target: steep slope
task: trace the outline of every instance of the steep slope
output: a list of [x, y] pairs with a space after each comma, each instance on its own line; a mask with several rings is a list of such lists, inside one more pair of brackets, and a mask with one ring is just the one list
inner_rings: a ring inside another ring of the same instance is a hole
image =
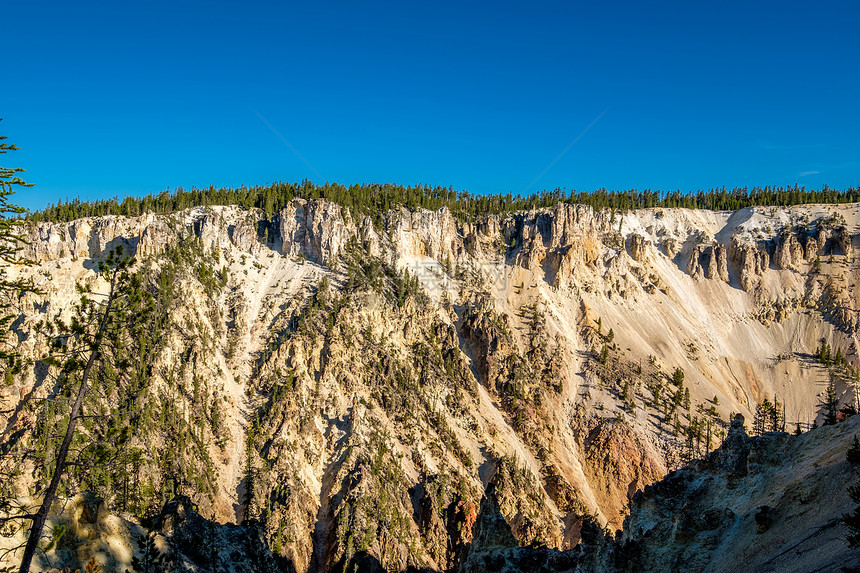
[[[33, 226], [25, 253], [39, 265], [15, 271], [34, 278], [43, 291], [17, 299], [21, 315], [14, 325], [22, 350], [39, 359], [48, 348], [35, 329], [40, 319], [71, 313], [76, 281], [104, 289], [94, 264], [117, 243], [138, 256], [138, 268], [154, 293], [173, 293], [161, 301], [169, 311], [169, 329], [150, 392], [151, 421], [136, 438], [142, 457], [132, 476], [141, 485], [129, 501], [107, 487], [99, 493], [114, 507], [141, 515], [156, 511], [174, 491], [190, 496], [205, 517], [224, 522], [259, 517], [271, 548], [301, 571], [326, 570], [368, 555], [390, 571], [413, 566], [443, 570], [457, 566], [486, 483], [495, 475], [498, 505], [517, 542], [561, 549], [575, 547], [596, 516], [598, 526], [620, 527], [635, 492], [721, 442], [731, 411], [751, 417], [764, 399], [783, 403], [788, 424], [822, 422], [821, 394], [830, 379], [842, 405], [855, 402], [850, 369], [824, 366], [812, 356], [823, 341], [857, 361], [854, 243], [860, 216], [857, 205], [747, 210], [731, 213], [660, 209], [621, 214], [562, 203], [550, 209], [462, 222], [446, 212], [393, 210], [376, 225], [331, 202], [296, 200], [272, 218], [235, 207], [197, 208], [168, 216], [112, 217]], [[0, 389], [5, 419], [2, 441], [8, 443], [36, 427], [45, 384], [27, 371]], [[13, 489], [26, 496], [42, 475], [28, 467]]]
[[860, 556], [847, 545], [841, 517], [852, 504], [846, 489], [860, 478], [860, 468], [847, 463], [845, 455], [860, 427], [860, 420], [856, 416], [843, 423], [818, 429], [796, 437], [782, 433], [771, 433], [758, 437], [746, 437], [743, 426], [734, 424], [725, 443], [705, 459], [677, 472], [636, 494], [622, 532], [616, 539], [616, 563], [623, 570], [729, 571], [750, 570], [766, 572], [789, 571], [832, 571], [860, 566]]
[[740, 418], [734, 422], [726, 440], [717, 450], [636, 493], [622, 529], [613, 536], [590, 521], [582, 531], [582, 543], [573, 550], [561, 551], [540, 547], [519, 548], [500, 512], [494, 482], [489, 485], [477, 519], [474, 539], [461, 564], [460, 571], [495, 571], [509, 573], [541, 570], [594, 572], [657, 571], [700, 572], [762, 571], [766, 572], [855, 570], [860, 564], [860, 555], [848, 546], [841, 518], [853, 504], [846, 489], [860, 478], [860, 467], [846, 462], [846, 453], [860, 430], [860, 420], [856, 416], [846, 422], [821, 428], [799, 436], [776, 432], [749, 438]]

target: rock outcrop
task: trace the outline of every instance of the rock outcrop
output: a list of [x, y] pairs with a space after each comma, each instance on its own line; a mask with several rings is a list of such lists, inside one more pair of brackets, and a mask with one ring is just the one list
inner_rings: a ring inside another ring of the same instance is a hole
[[[51, 573], [57, 571], [89, 571], [93, 565], [104, 573], [124, 573], [138, 570], [142, 563], [151, 571], [173, 571], [184, 573], [213, 570], [240, 573], [290, 573], [296, 570], [289, 561], [275, 556], [268, 548], [258, 523], [253, 522], [241, 525], [221, 524], [202, 518], [189, 498], [180, 496], [166, 503], [160, 513], [141, 524], [109, 512], [104, 500], [89, 492], [83, 492], [72, 498], [57, 500], [49, 514], [45, 530], [51, 532], [51, 541], [37, 554], [31, 570]], [[18, 531], [11, 541], [23, 542], [23, 531]], [[9, 539], [2, 545], [9, 546]]]
[[577, 570], [581, 552], [575, 550], [559, 551], [538, 546], [520, 547], [513, 535], [510, 527], [502, 515], [496, 493], [496, 485], [491, 482], [488, 486], [482, 499], [478, 518], [475, 524], [473, 540], [465, 551], [459, 570], [463, 573], [481, 573], [485, 572], [514, 573], [535, 571], [564, 572], [572, 573]]
[[326, 265], [343, 250], [350, 238], [356, 237], [356, 228], [354, 222], [346, 214], [340, 205], [321, 199], [310, 201], [295, 199], [277, 215], [280, 237], [282, 242], [281, 251], [284, 255], [294, 257], [302, 255], [315, 262]]
[[271, 552], [265, 539], [264, 530], [257, 521], [250, 521], [241, 525], [216, 523], [201, 517], [192, 501], [183, 495], [166, 503], [159, 514], [148, 522], [153, 531], [150, 535], [162, 536], [164, 542], [163, 563], [170, 563], [170, 570], [182, 573], [192, 573], [198, 571], [227, 570], [238, 573], [291, 573], [295, 571], [293, 564], [287, 560], [276, 556]]
[[775, 266], [780, 269], [791, 270], [800, 270], [800, 266], [804, 261], [804, 251], [800, 243], [794, 233], [789, 230], [785, 230], [777, 237], [776, 248], [773, 260]]
[[729, 256], [739, 268], [739, 281], [742, 288], [747, 291], [753, 290], [759, 283], [764, 272], [768, 269], [770, 258], [767, 252], [761, 249], [755, 244], [733, 236], [729, 248]]
[[627, 248], [632, 258], [638, 262], [643, 262], [646, 255], [646, 242], [643, 236], [642, 236], [637, 233], [631, 233], [627, 239]]
[[[860, 472], [845, 461], [845, 454], [860, 424], [860, 418], [814, 431], [798, 437], [776, 432], [749, 438], [744, 431], [742, 419], [733, 421], [729, 435], [721, 447], [690, 467], [673, 473], [635, 496], [622, 531], [616, 536], [614, 550], [616, 568], [605, 566], [604, 571], [735, 571], [836, 570], [860, 565], [860, 557], [845, 544], [839, 518], [848, 502], [846, 484], [860, 477]], [[826, 499], [817, 496], [827, 491]]]
[[[520, 547], [515, 544], [506, 522], [501, 517], [493, 483], [485, 492], [475, 530], [475, 537], [459, 571], [500, 571], [508, 573], [531, 571], [585, 571], [603, 573], [647, 571], [774, 571], [849, 570], [860, 565], [860, 556], [846, 545], [840, 519], [847, 500], [846, 483], [856, 483], [860, 469], [845, 461], [845, 454], [860, 426], [860, 417], [797, 437], [778, 432], [749, 438], [742, 417], [734, 419], [728, 437], [718, 450], [636, 493], [624, 525], [612, 538], [589, 520], [583, 521], [582, 542], [575, 550], [557, 551], [543, 547]], [[818, 497], [829, 491], [827, 500]]]
[[447, 208], [436, 211], [423, 210], [412, 212], [404, 208], [397, 213], [394, 234], [395, 240], [400, 246], [400, 250], [405, 254], [424, 256], [440, 261], [457, 261], [465, 251], [462, 229], [456, 222]]
[[729, 280], [726, 249], [718, 243], [714, 243], [709, 245], [699, 244], [695, 245], [692, 249], [687, 269], [688, 273], [695, 278], [704, 278], [718, 280], [725, 282]]

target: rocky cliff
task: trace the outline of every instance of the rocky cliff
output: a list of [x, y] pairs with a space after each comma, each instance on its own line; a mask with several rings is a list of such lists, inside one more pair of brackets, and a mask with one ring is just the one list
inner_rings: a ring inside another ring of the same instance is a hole
[[605, 571], [673, 570], [678, 571], [797, 571], [836, 570], [860, 567], [860, 555], [849, 548], [845, 540], [846, 531], [841, 523], [842, 514], [853, 505], [846, 488], [858, 481], [860, 469], [846, 461], [846, 454], [860, 427], [860, 420], [856, 419], [819, 429], [800, 436], [774, 432], [752, 437], [747, 436], [742, 425], [734, 422], [725, 443], [706, 457], [635, 494], [622, 531], [615, 537], [614, 564]]
[[745, 433], [742, 417], [734, 421], [724, 443], [708, 455], [635, 493], [622, 529], [612, 534], [590, 520], [584, 520], [580, 545], [564, 552], [543, 547], [519, 547], [500, 511], [494, 482], [489, 483], [476, 524], [474, 539], [464, 556], [460, 571], [493, 571], [509, 573], [532, 571], [585, 572], [668, 571], [689, 572], [780, 571], [854, 571], [860, 564], [860, 555], [848, 546], [841, 517], [852, 504], [846, 489], [860, 478], [860, 467], [847, 461], [845, 456], [860, 428], [860, 421], [856, 417], [844, 423], [815, 430], [800, 437], [777, 432], [751, 437]]
[[[747, 209], [733, 213], [661, 209], [616, 213], [568, 204], [506, 216], [459, 220], [447, 212], [392, 210], [376, 223], [331, 202], [295, 200], [273, 217], [235, 207], [197, 208], [167, 216], [109, 217], [30, 227], [24, 253], [39, 264], [11, 271], [34, 279], [41, 291], [14, 300], [19, 315], [12, 325], [21, 351], [37, 360], [50, 350], [36, 328], [43, 319], [69, 315], [78, 296], [74, 283], [105, 289], [96, 264], [117, 244], [136, 256], [142, 279], [170, 310], [149, 396], [152, 422], [138, 438], [137, 493], [122, 498], [128, 512], [155, 512], [175, 492], [189, 497], [203, 517], [223, 523], [254, 517], [273, 552], [299, 571], [328, 570], [370, 559], [386, 570], [457, 568], [486, 485], [492, 478], [496, 502], [517, 543], [570, 551], [596, 527], [619, 528], [638, 491], [720, 443], [733, 411], [751, 417], [764, 399], [784, 404], [789, 426], [822, 421], [821, 395], [830, 379], [841, 405], [855, 401], [848, 366], [830, 367], [812, 356], [823, 341], [857, 363], [857, 303], [853, 244], [860, 220], [858, 205]], [[4, 444], [22, 440], [39, 424], [41, 398], [49, 391], [40, 370], [24, 369], [1, 388]], [[17, 496], [27, 496], [42, 477], [29, 466], [9, 489]], [[119, 497], [106, 485], [98, 494], [114, 507]]]

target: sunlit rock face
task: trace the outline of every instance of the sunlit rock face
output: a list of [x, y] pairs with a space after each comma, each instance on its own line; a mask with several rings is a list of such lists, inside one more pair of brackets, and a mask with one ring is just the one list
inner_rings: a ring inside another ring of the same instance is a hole
[[[17, 297], [12, 328], [24, 356], [37, 360], [51, 348], [37, 327], [45, 318], [69, 318], [80, 295], [75, 283], [101, 293], [108, 287], [97, 266], [116, 245], [137, 256], [136, 266], [152, 293], [170, 291], [163, 348], [152, 366], [153, 380], [140, 406], [152, 416], [133, 441], [144, 455], [134, 474], [151, 517], [175, 492], [162, 473], [177, 431], [183, 436], [183, 451], [169, 466], [187, 477], [180, 490], [202, 519], [224, 524], [256, 518], [261, 539], [276, 557], [302, 573], [360, 564], [387, 570], [479, 568], [486, 556], [510, 541], [533, 552], [504, 558], [504, 568], [550, 557], [556, 570], [583, 569], [585, 560], [621, 550], [603, 539], [601, 529], [621, 529], [628, 563], [663, 563], [641, 544], [668, 538], [661, 521], [674, 509], [649, 486], [728, 440], [703, 469], [694, 465], [664, 482], [683, 493], [712, 471], [719, 495], [736, 496], [745, 480], [759, 479], [776, 451], [795, 456], [792, 439], [747, 437], [729, 427], [729, 414], [742, 413], [749, 421], [764, 399], [783, 403], [788, 427], [823, 423], [818, 393], [832, 380], [840, 406], [853, 403], [852, 382], [812, 357], [824, 342], [856, 365], [858, 317], [854, 244], [860, 218], [857, 205], [753, 208], [735, 212], [653, 209], [617, 213], [568, 204], [499, 216], [460, 218], [448, 211], [396, 209], [371, 217], [326, 200], [296, 200], [272, 215], [235, 206], [199, 207], [167, 215], [93, 218], [28, 226], [23, 253], [37, 264], [9, 270], [15, 276], [32, 277], [40, 291]], [[764, 524], [764, 536], [780, 530], [781, 505], [756, 497], [756, 507], [731, 509], [733, 516], [705, 504], [677, 534], [700, 553], [732, 532], [725, 523]], [[39, 418], [37, 402], [48, 395], [43, 376], [31, 368], [0, 387], [0, 426], [29, 440]], [[32, 467], [11, 486], [19, 498], [35, 493]], [[115, 490], [96, 491], [111, 516], [122, 510]], [[488, 530], [477, 510], [486, 504], [500, 528]], [[257, 478], [249, 508], [246, 496], [249, 458]], [[147, 516], [125, 512], [130, 524]], [[482, 501], [491, 482], [494, 501]], [[732, 448], [749, 444], [748, 455]]]

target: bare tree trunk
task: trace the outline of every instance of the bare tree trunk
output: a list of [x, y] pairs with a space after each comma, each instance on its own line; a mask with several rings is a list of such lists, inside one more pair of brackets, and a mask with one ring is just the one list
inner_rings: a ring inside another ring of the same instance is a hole
[[100, 339], [106, 328], [113, 299], [116, 280], [116, 272], [111, 278], [111, 284], [108, 299], [96, 335], [97, 345], [91, 353], [83, 372], [82, 379], [76, 398], [71, 410], [68, 426], [62, 443], [57, 455], [56, 465], [52, 479], [44, 495], [42, 504], [33, 518], [33, 523], [24, 552], [20, 566], [19, 573], [29, 573], [31, 563], [36, 551], [41, 534], [65, 468], [67, 455], [74, 435], [82, 403], [88, 392], [90, 372], [100, 353]]

